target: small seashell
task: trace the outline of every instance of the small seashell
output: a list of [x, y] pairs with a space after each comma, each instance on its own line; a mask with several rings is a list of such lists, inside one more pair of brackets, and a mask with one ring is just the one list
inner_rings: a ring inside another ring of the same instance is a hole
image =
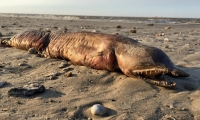
[[91, 112], [93, 115], [97, 115], [101, 116], [105, 114], [107, 111], [107, 109], [103, 106], [100, 104], [96, 104], [91, 107]]
[[166, 34], [162, 33], [158, 33], [158, 34], [155, 35], [157, 36], [164, 36]]
[[95, 33], [97, 33], [101, 31], [93, 30], [91, 31]]
[[185, 46], [189, 46], [191, 44], [185, 44]]
[[165, 43], [166, 42], [167, 42], [171, 41], [167, 38], [164, 38]]
[[168, 26], [163, 29], [170, 29], [172, 28]]

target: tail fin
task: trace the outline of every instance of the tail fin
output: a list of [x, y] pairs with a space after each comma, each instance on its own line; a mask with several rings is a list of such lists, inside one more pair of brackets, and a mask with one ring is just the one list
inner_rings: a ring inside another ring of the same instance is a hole
[[0, 47], [11, 47], [11, 46], [7, 44], [8, 40], [0, 40]]

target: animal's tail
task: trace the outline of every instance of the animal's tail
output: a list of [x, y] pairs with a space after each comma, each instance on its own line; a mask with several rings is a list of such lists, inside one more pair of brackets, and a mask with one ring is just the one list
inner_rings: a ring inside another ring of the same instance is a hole
[[8, 40], [0, 40], [0, 47], [11, 47], [11, 46], [7, 44]]

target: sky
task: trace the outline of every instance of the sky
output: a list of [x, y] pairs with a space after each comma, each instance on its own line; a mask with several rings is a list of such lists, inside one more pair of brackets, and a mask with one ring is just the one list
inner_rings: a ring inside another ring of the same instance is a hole
[[188, 18], [200, 18], [200, 0], [0, 0], [0, 13], [14, 13], [37, 14], [47, 14], [70, 15], [78, 15], [99, 16], [114, 16], [137, 17], [165, 17]]

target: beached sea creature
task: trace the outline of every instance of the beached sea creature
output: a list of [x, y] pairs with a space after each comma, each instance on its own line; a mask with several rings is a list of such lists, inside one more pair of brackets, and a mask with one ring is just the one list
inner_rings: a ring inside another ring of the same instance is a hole
[[146, 79], [144, 80], [152, 84], [160, 86], [169, 87], [175, 87], [176, 83], [170, 80], [164, 80], [163, 75], [169, 75], [175, 77], [187, 77], [190, 75], [185, 72], [175, 67], [169, 57], [161, 50], [157, 48], [142, 44], [131, 38], [125, 37], [118, 35], [111, 35], [99, 33], [85, 32], [63, 33], [53, 33], [41, 31], [33, 30], [29, 30], [16, 35], [7, 41], [1, 41], [2, 44], [0, 46], [10, 46], [15, 47], [20, 49], [29, 50], [30, 48], [34, 48], [43, 56], [53, 58], [59, 58], [69, 60], [76, 65], [82, 65], [90, 67], [98, 70], [121, 71], [126, 75], [130, 77], [134, 77], [139, 76]]

